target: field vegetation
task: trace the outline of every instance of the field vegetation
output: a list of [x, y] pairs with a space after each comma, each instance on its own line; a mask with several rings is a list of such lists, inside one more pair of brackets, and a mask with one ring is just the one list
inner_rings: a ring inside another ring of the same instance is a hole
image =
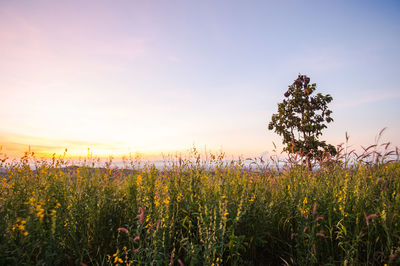
[[27, 153], [18, 161], [3, 160], [1, 165], [5, 170], [0, 182], [0, 265], [243, 265], [372, 265], [395, 264], [400, 263], [400, 163], [397, 149], [392, 150], [387, 145], [372, 145], [360, 155], [339, 148], [336, 157], [327, 156], [316, 161], [311, 172], [300, 154], [290, 155], [283, 165], [273, 158], [268, 162], [256, 159], [249, 163], [243, 160], [226, 161], [223, 154], [209, 155], [205, 160], [194, 150], [191, 157], [170, 159], [163, 170], [148, 164], [141, 165], [138, 161], [128, 160], [125, 168], [116, 168], [111, 161], [99, 168], [95, 159], [89, 158], [77, 167], [61, 157], [48, 160], [37, 160], [32, 153]]

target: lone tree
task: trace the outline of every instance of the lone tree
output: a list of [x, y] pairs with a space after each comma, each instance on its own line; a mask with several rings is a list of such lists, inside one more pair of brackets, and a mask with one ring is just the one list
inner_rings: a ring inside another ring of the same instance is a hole
[[325, 123], [329, 123], [333, 121], [331, 117], [332, 111], [328, 109], [327, 104], [331, 102], [332, 98], [329, 94], [325, 95], [319, 93], [312, 95], [316, 88], [316, 83], [310, 84], [310, 78], [304, 75], [299, 75], [292, 85], [290, 85], [287, 91], [284, 95], [286, 99], [282, 102], [278, 104], [278, 113], [272, 115], [272, 120], [268, 125], [269, 130], [273, 130], [278, 134], [283, 136], [283, 143], [287, 146], [283, 149], [290, 153], [295, 153], [300, 152], [307, 157], [306, 161], [309, 168], [311, 168], [310, 160], [314, 158], [319, 158], [324, 152], [335, 156], [337, 152], [334, 146], [318, 139], [322, 134], [322, 130], [327, 127]]

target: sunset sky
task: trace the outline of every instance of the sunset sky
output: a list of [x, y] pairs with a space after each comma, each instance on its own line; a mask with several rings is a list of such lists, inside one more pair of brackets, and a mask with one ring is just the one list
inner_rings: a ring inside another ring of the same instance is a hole
[[354, 147], [372, 144], [380, 129], [387, 127], [383, 140], [400, 146], [400, 1], [244, 1], [234, 0], [216, 1], [174, 0], [144, 1], [0, 1], [0, 145], [4, 154], [15, 155], [22, 154], [29, 146], [39, 154], [56, 153], [62, 154], [67, 147], [70, 155], [85, 155], [89, 149], [97, 156], [118, 155], [138, 152], [150, 156], [187, 150], [194, 146], [213, 151], [222, 150], [233, 156], [258, 156], [272, 150], [272, 142], [281, 144], [281, 138], [266, 128], [272, 114], [277, 111], [277, 103], [283, 100], [283, 94], [299, 73], [308, 75], [321, 93], [330, 93], [334, 99], [331, 105], [334, 121], [325, 131], [322, 138], [335, 145], [344, 142], [346, 130]]

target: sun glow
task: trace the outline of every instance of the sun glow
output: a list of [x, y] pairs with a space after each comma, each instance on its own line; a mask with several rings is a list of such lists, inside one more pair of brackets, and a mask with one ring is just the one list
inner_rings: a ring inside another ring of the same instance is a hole
[[151, 147], [142, 146], [140, 151], [127, 148], [121, 143], [115, 143], [109, 142], [105, 143], [89, 141], [81, 141], [61, 139], [34, 137], [14, 135], [9, 134], [1, 136], [0, 144], [2, 153], [13, 159], [16, 159], [20, 157], [26, 152], [34, 152], [34, 154], [40, 158], [50, 158], [54, 155], [72, 159], [85, 158], [89, 156], [99, 158], [107, 158], [111, 156], [118, 158], [134, 154], [140, 154], [141, 157], [145, 159], [152, 159], [157, 157], [157, 151], [151, 149]]

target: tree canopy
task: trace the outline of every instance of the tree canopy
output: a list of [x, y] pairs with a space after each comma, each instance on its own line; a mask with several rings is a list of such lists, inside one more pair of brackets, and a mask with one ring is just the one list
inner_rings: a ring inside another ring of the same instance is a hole
[[283, 137], [284, 150], [290, 153], [295, 153], [300, 152], [310, 158], [317, 158], [325, 152], [335, 156], [336, 150], [333, 145], [328, 144], [324, 141], [319, 140], [323, 129], [327, 128], [326, 123], [331, 123], [333, 120], [331, 116], [332, 111], [328, 109], [328, 105], [333, 99], [330, 94], [324, 95], [320, 93], [313, 95], [316, 89], [316, 83], [310, 84], [310, 78], [305, 75], [299, 75], [297, 78], [284, 94], [285, 98], [282, 103], [278, 103], [278, 113], [272, 115], [272, 119], [268, 126], [269, 130], [273, 130]]

